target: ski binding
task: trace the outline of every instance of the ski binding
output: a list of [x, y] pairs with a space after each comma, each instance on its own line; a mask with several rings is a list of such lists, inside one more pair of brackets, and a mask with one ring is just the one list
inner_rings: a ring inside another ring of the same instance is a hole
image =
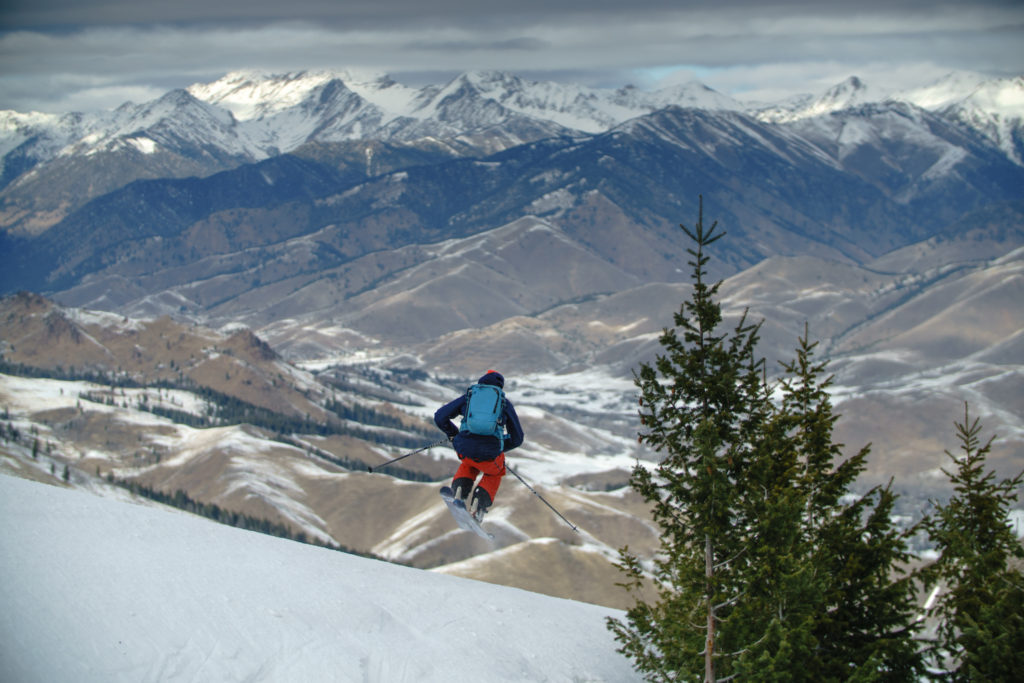
[[441, 496], [456, 522], [461, 529], [474, 532], [479, 536], [488, 540], [493, 540], [495, 536], [483, 529], [479, 522], [471, 515], [466, 506], [465, 501], [454, 497], [454, 492], [450, 487], [446, 486], [439, 491]]

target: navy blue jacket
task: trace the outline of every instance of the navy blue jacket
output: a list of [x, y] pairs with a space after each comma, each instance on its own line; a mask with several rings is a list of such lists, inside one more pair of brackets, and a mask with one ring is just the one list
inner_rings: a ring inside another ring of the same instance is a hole
[[[458, 454], [477, 462], [490, 461], [495, 459], [503, 452], [498, 437], [461, 432], [452, 419], [463, 414], [467, 400], [464, 394], [435, 411], [434, 422], [449, 438], [453, 438], [453, 446]], [[522, 445], [524, 437], [522, 428], [512, 402], [506, 396], [504, 408], [505, 428], [509, 436], [504, 442], [504, 453]], [[495, 385], [502, 387], [504, 382], [503, 378], [498, 372], [490, 372], [479, 379], [478, 383]]]

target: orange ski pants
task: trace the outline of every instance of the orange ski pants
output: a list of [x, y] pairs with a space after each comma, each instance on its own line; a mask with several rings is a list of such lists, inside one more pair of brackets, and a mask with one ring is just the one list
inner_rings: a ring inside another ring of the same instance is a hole
[[477, 484], [490, 494], [492, 504], [495, 499], [502, 479], [506, 472], [505, 463], [505, 456], [503, 452], [493, 461], [476, 462], [459, 454], [461, 462], [452, 480], [466, 477], [474, 481], [481, 472], [483, 476]]

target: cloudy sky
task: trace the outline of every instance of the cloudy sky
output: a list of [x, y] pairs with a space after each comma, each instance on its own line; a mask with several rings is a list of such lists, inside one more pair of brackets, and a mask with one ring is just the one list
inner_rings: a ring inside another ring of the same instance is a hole
[[254, 69], [279, 73], [309, 69], [363, 69], [385, 72], [410, 85], [443, 82], [461, 71], [496, 68], [538, 80], [571, 81], [593, 86], [618, 87], [629, 84], [646, 88], [695, 79], [742, 100], [773, 100], [790, 94], [821, 91], [853, 75], [882, 90], [926, 84], [956, 69], [1000, 76], [1024, 75], [1024, 0], [866, 0], [834, 2], [830, 0], [379, 0], [0, 0], [0, 109], [57, 112], [94, 110], [153, 99], [170, 89], [216, 79], [234, 69]]

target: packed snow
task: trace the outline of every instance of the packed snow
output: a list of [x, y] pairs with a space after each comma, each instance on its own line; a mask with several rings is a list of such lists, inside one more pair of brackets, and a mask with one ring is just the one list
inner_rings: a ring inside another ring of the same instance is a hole
[[152, 505], [143, 506], [0, 475], [0, 680], [9, 681], [340, 681], [640, 681], [604, 626], [606, 616], [621, 616], [614, 610], [363, 558], [236, 529]]

